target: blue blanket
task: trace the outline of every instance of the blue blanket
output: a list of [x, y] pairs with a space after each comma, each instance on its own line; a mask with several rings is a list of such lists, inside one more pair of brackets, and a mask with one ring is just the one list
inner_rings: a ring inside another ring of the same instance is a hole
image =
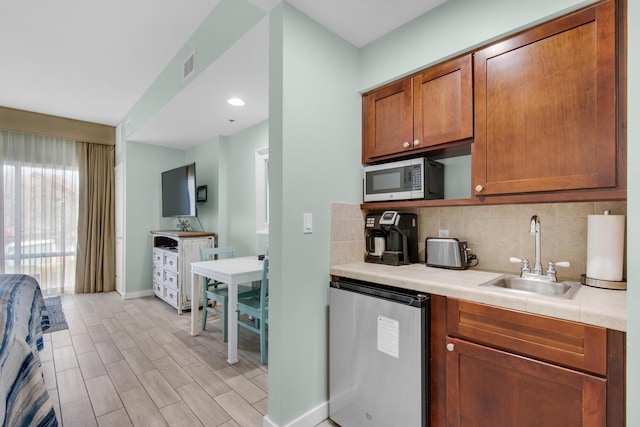
[[58, 426], [56, 418], [44, 381], [38, 352], [43, 348], [42, 332], [49, 327], [48, 315], [39, 285], [31, 276], [16, 274], [0, 274], [0, 335], [2, 339], [0, 346], [0, 425], [9, 427], [18, 426]]

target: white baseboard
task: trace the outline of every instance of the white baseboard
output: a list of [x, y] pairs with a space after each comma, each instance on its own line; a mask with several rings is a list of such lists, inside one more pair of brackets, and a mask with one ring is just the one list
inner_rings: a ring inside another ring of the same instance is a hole
[[270, 419], [269, 415], [266, 415], [263, 419], [263, 427], [311, 427], [315, 426], [329, 417], [329, 411], [328, 402], [323, 402], [322, 404], [302, 415], [296, 419], [282, 426], [279, 426]]
[[148, 290], [133, 292], [126, 292], [122, 294], [122, 299], [126, 300], [131, 299], [146, 297], [155, 295], [154, 294], [154, 290], [152, 289], [148, 289]]

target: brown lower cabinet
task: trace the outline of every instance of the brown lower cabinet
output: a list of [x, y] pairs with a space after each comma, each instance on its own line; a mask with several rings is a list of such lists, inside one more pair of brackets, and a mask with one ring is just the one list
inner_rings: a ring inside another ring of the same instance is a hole
[[625, 372], [625, 333], [583, 324], [432, 295], [431, 351], [431, 426], [493, 426], [536, 426], [625, 426], [624, 394]]

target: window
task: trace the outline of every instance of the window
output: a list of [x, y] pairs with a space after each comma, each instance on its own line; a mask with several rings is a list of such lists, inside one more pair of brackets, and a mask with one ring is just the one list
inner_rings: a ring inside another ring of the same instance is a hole
[[65, 287], [73, 289], [75, 278], [75, 261], [77, 233], [79, 176], [75, 161], [75, 143], [71, 141], [2, 131], [0, 135], [0, 152], [2, 156], [2, 181], [0, 187], [3, 202], [1, 220], [3, 228], [0, 263], [0, 272], [29, 274], [38, 278], [43, 292], [63, 292]]
[[256, 194], [256, 232], [259, 234], [268, 234], [269, 230], [269, 191], [268, 168], [268, 160], [269, 156], [267, 147], [259, 149], [255, 151], [255, 172]]

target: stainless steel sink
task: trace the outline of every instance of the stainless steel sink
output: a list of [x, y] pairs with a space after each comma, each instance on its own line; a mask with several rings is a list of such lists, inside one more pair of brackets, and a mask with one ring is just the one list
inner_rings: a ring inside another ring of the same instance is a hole
[[527, 278], [523, 278], [519, 276], [505, 275], [486, 283], [479, 285], [496, 288], [500, 288], [511, 291], [515, 291], [531, 293], [566, 299], [571, 299], [580, 288], [580, 283], [568, 282], [552, 282]]

